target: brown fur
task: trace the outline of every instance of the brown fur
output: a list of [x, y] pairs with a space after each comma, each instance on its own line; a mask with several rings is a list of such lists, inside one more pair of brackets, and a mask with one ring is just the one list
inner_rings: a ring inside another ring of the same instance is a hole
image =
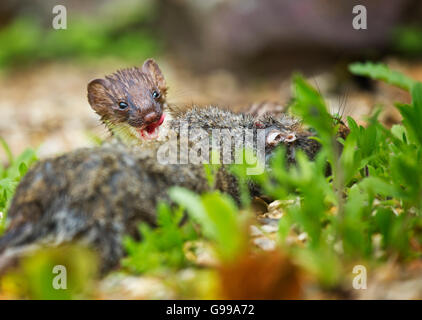
[[[109, 125], [123, 123], [127, 123], [136, 128], [141, 128], [151, 123], [159, 120], [163, 112], [167, 90], [166, 83], [160, 69], [153, 59], [146, 60], [141, 68], [136, 67], [120, 70], [102, 79], [96, 79], [91, 81], [88, 85], [88, 101], [95, 112], [100, 115], [102, 121]], [[118, 104], [122, 102], [126, 103], [128, 107], [122, 110]], [[151, 114], [155, 115], [146, 120], [145, 117]], [[158, 98], [153, 97], [154, 92], [159, 94]]]

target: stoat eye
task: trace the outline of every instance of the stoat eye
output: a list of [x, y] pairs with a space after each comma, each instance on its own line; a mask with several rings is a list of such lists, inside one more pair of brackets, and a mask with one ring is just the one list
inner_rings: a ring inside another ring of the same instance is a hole
[[119, 104], [118, 104], [120, 109], [123, 110], [127, 108], [128, 106], [129, 105], [125, 102], [119, 102]]
[[155, 99], [159, 99], [160, 97], [160, 93], [157, 91], [153, 91], [152, 93], [152, 97]]

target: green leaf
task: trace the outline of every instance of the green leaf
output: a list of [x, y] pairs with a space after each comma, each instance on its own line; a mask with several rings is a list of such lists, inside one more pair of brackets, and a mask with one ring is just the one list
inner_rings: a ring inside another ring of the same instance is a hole
[[13, 163], [14, 158], [12, 153], [8, 145], [4, 139], [0, 137], [0, 142], [5, 152], [9, 162], [9, 164]]
[[171, 199], [182, 207], [186, 209], [189, 215], [193, 220], [201, 225], [203, 229], [204, 234], [212, 238], [215, 236], [216, 232], [213, 224], [205, 209], [200, 196], [191, 191], [184, 188], [178, 187], [174, 187], [169, 190], [169, 195]]
[[170, 190], [170, 195], [171, 199], [186, 209], [190, 217], [200, 225], [205, 236], [216, 243], [218, 253], [225, 259], [232, 259], [240, 249], [244, 242], [244, 233], [242, 220], [237, 207], [232, 198], [225, 194], [218, 192], [205, 193], [201, 197], [186, 189], [175, 187]]
[[28, 169], [27, 165], [24, 162], [20, 163], [19, 168], [19, 170], [20, 176], [24, 176], [28, 170]]
[[389, 244], [391, 240], [390, 240], [393, 224], [395, 222], [396, 218], [394, 214], [391, 210], [392, 209], [384, 208], [378, 208], [374, 218], [377, 225], [383, 238], [384, 247], [388, 245]]
[[234, 258], [243, 244], [244, 236], [240, 221], [239, 220], [239, 213], [235, 204], [231, 198], [226, 195], [218, 193], [203, 194], [203, 203], [211, 220], [215, 227], [215, 232], [214, 239], [217, 242], [218, 250], [222, 256], [226, 259]]
[[[331, 143], [334, 133], [333, 118], [329, 113], [322, 97], [318, 91], [306, 82], [304, 78], [298, 74], [293, 77], [293, 86], [295, 103], [293, 105], [293, 111], [303, 119], [305, 123], [315, 129], [318, 133], [322, 143]], [[327, 142], [326, 139], [330, 140]]]
[[422, 83], [418, 82], [414, 86], [411, 91], [412, 99], [412, 105], [396, 105], [403, 117], [403, 123], [407, 130], [411, 132], [414, 139], [421, 147], [422, 145], [422, 92]]
[[365, 62], [367, 63], [352, 63], [349, 67], [350, 72], [356, 75], [362, 76], [366, 76], [376, 80], [381, 80], [398, 87], [410, 91], [413, 86], [415, 81], [399, 72], [391, 70], [387, 65], [380, 63]]
[[406, 136], [406, 130], [404, 126], [403, 125], [399, 125], [395, 124], [397, 125], [393, 125], [391, 129], [391, 133], [397, 138], [403, 142], [407, 141], [406, 140], [405, 138]]
[[138, 273], [151, 272], [158, 272], [168, 269], [182, 268], [189, 265], [184, 253], [184, 245], [186, 241], [190, 241], [197, 238], [197, 233], [193, 230], [192, 225], [188, 222], [181, 226], [180, 223], [183, 216], [183, 209], [172, 210], [169, 205], [160, 202], [157, 207], [157, 228], [152, 228], [144, 222], [138, 226], [142, 241], [136, 241], [128, 236], [124, 239], [123, 244], [128, 254], [126, 258], [123, 259], [122, 264], [131, 270]]

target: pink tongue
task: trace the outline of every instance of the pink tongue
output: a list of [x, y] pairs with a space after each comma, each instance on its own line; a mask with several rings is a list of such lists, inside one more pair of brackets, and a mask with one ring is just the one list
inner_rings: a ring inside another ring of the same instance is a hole
[[146, 131], [150, 134], [154, 132], [154, 130], [162, 124], [164, 120], [165, 116], [163, 113], [158, 121], [149, 125], [145, 128], [145, 132]]

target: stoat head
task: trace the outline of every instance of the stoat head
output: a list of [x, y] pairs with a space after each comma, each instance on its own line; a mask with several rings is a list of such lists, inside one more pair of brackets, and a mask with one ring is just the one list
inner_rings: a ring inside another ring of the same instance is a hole
[[112, 129], [115, 128], [123, 128], [135, 134], [138, 138], [145, 139], [155, 139], [158, 135], [158, 127], [164, 122], [164, 115], [163, 111], [165, 103], [167, 88], [165, 80], [159, 67], [153, 59], [149, 59], [144, 62], [141, 68], [135, 67], [120, 70], [104, 78], [92, 80], [88, 85], [88, 101], [95, 112], [100, 115], [103, 122]]

